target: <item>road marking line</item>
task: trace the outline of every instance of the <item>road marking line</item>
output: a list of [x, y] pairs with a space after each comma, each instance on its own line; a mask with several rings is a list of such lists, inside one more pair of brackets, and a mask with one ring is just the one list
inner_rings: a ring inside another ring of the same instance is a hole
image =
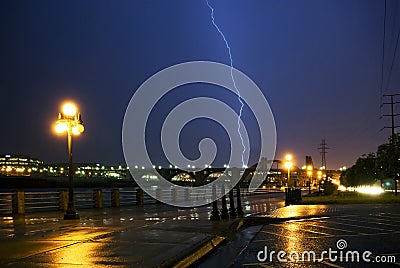
[[335, 236], [335, 235], [322, 232], [315, 231], [309, 230], [302, 230], [304, 231], [317, 234], [324, 236], [329, 236], [330, 237]]
[[[399, 227], [399, 225], [390, 224], [377, 222], [368, 222], [372, 224], [383, 225], [392, 226]], [[343, 220], [354, 222], [361, 222], [360, 220], [350, 219], [344, 218], [340, 218]]]
[[274, 266], [270, 266], [266, 264], [259, 262], [261, 263], [251, 263], [241, 264], [244, 266], [255, 266], [268, 268], [272, 268]]
[[[285, 235], [284, 235], [272, 232], [262, 230], [261, 232], [260, 230], [260, 233], [264, 233], [273, 235], [282, 237], [286, 237], [285, 238], [289, 236]], [[254, 240], [257, 241], [266, 241], [264, 240]]]
[[[364, 235], [365, 233], [358, 232], [354, 231], [347, 230], [345, 229], [341, 229], [332, 227], [324, 226], [316, 224], [310, 224], [310, 226], [313, 226], [321, 228], [334, 230], [341, 231], [345, 232], [358, 234], [360, 235]], [[336, 234], [335, 236], [337, 236]]]
[[375, 216], [390, 218], [394, 218], [400, 220], [400, 215], [398, 216], [394, 216], [398, 214], [390, 214], [386, 215], [386, 214], [381, 215], [383, 214], [379, 214]]
[[350, 234], [340, 235], [336, 235], [334, 236], [341, 237], [346, 237], [363, 236], [373, 236], [388, 235], [392, 235], [398, 233], [400, 233], [400, 231], [395, 231], [397, 232], [388, 232], [378, 233], [362, 234]]
[[[334, 237], [335, 235], [328, 234], [316, 232], [304, 230], [302, 231], [318, 234], [321, 236], [306, 236], [305, 234], [304, 238], [318, 239], [319, 238]], [[292, 236], [288, 235], [283, 235], [271, 232], [265, 231], [259, 231], [268, 234], [277, 236], [287, 238], [293, 238]], [[264, 241], [268, 241], [271, 239], [256, 239], [253, 241], [258, 242]], [[324, 234], [326, 235], [321, 235]]]
[[[338, 222], [336, 221], [330, 221], [330, 223], [338, 224], [343, 225], [355, 227], [359, 228], [370, 229], [384, 231], [389, 232], [393, 232], [397, 230], [391, 230], [379, 228], [371, 227], [364, 226], [351, 224]], [[326, 221], [321, 221], [324, 222], [328, 222]]]
[[376, 220], [388, 222], [397, 223], [398, 223], [399, 225], [400, 221], [393, 220], [391, 219], [375, 218]]
[[319, 263], [322, 263], [328, 266], [338, 268], [343, 268], [343, 266], [341, 266], [325, 261], [323, 261]]

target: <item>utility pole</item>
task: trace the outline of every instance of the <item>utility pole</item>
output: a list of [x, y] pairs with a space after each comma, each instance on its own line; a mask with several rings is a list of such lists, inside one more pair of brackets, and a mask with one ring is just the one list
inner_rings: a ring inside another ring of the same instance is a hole
[[[394, 101], [394, 97], [397, 96], [399, 96], [400, 94], [386, 94], [382, 96], [385, 97], [390, 97], [390, 102], [385, 102], [381, 104], [384, 105], [390, 105], [391, 109], [391, 113], [382, 115], [382, 117], [385, 117], [390, 116], [391, 118], [391, 126], [389, 127], [385, 126], [384, 128], [390, 128], [391, 130], [391, 136], [390, 143], [392, 147], [393, 149], [395, 145], [395, 139], [397, 142], [397, 139], [395, 137], [395, 129], [399, 127], [400, 126], [395, 126], [395, 117], [399, 116], [400, 114], [395, 114], [394, 110], [394, 106], [395, 104], [399, 104], [400, 102], [396, 101]], [[396, 175], [398, 174], [394, 174], [394, 181], [395, 195], [397, 195], [397, 179]]]
[[319, 148], [317, 149], [320, 151], [321, 157], [322, 158], [321, 161], [321, 167], [323, 167], [326, 171], [327, 167], [326, 162], [326, 158], [327, 150], [331, 148], [329, 148], [328, 149], [327, 144], [325, 140], [325, 139], [322, 139], [322, 141]]
[[391, 113], [382, 115], [382, 117], [385, 117], [390, 116], [391, 118], [391, 126], [386, 126], [383, 128], [390, 128], [391, 130], [391, 136], [393, 140], [395, 133], [395, 129], [399, 127], [400, 126], [395, 126], [395, 117], [400, 115], [400, 114], [395, 114], [394, 111], [394, 106], [395, 104], [399, 104], [400, 102], [394, 101], [394, 97], [400, 95], [400, 94], [386, 94], [382, 96], [385, 97], [390, 97], [390, 102], [385, 102], [381, 104], [384, 105], [390, 105], [391, 109]]

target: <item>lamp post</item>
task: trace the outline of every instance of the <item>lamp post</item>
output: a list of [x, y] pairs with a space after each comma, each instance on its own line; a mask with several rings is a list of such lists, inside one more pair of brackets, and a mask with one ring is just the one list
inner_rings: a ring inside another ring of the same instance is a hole
[[312, 165], [308, 165], [307, 168], [307, 174], [309, 178], [308, 186], [309, 190], [309, 194], [311, 194], [311, 182], [313, 171], [313, 167]]
[[84, 132], [84, 128], [80, 113], [77, 111], [77, 107], [72, 103], [67, 102], [62, 107], [62, 112], [58, 114], [58, 120], [56, 121], [55, 130], [58, 133], [67, 133], [68, 153], [68, 158], [69, 174], [68, 172], [69, 182], [68, 203], [67, 210], [64, 216], [64, 219], [79, 219], [79, 216], [75, 209], [74, 205], [73, 182], [73, 176], [72, 153], [72, 135], [79, 135]]
[[292, 156], [291, 154], [287, 154], [285, 157], [286, 162], [285, 163], [285, 167], [287, 168], [288, 172], [288, 185], [289, 187], [291, 183], [290, 182], [290, 170], [292, 166]]

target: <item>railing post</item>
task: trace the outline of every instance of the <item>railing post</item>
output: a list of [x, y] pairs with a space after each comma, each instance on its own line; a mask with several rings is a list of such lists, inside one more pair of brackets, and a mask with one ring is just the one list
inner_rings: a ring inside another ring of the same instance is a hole
[[174, 188], [172, 190], [171, 188], [171, 193], [172, 201], [175, 202], [176, 202], [177, 198], [177, 190], [178, 189]]
[[162, 190], [160, 189], [156, 189], [156, 203], [159, 204], [163, 202], [159, 201], [162, 199]]
[[67, 209], [68, 203], [68, 192], [64, 190], [60, 190], [62, 191], [59, 191], [59, 210], [64, 211], [68, 210]]
[[241, 195], [240, 191], [239, 182], [236, 186], [236, 190], [237, 204], [237, 215], [240, 217], [244, 215], [243, 206], [242, 208], [241, 201]]
[[114, 207], [120, 207], [120, 193], [119, 189], [112, 189], [111, 194], [111, 206]]
[[142, 189], [138, 188], [136, 191], [136, 205], [143, 205], [144, 203], [144, 193]]
[[234, 202], [233, 190], [232, 188], [229, 192], [229, 204], [230, 202], [229, 214], [231, 218], [236, 218], [237, 216], [237, 215]]
[[24, 209], [24, 191], [15, 191], [13, 192], [12, 205], [12, 213], [15, 214], [24, 214], [25, 210]]
[[214, 201], [213, 201], [211, 214], [210, 219], [211, 220], [219, 220], [221, 219], [218, 208], [218, 202], [216, 198], [216, 186], [214, 183], [212, 190], [212, 198], [216, 200]]
[[97, 208], [102, 208], [103, 206], [102, 190], [100, 189], [96, 189], [93, 191], [94, 207]]
[[289, 196], [288, 189], [290, 188], [285, 188], [285, 206], [288, 206], [289, 204]]
[[301, 190], [302, 189], [298, 189], [296, 190], [297, 192], [297, 201], [302, 201]]
[[237, 202], [236, 206], [237, 215], [240, 217], [244, 215], [244, 212], [241, 203], [241, 199], [240, 182], [240, 177], [241, 179], [240, 173], [240, 169], [238, 168], [233, 168], [232, 171], [232, 175], [233, 179], [238, 181], [235, 188], [236, 188], [236, 196]]
[[221, 215], [221, 219], [229, 219], [229, 214], [228, 212], [226, 198], [225, 189], [224, 185], [222, 185], [221, 192], [223, 194], [222, 199], [222, 206]]
[[189, 201], [190, 195], [190, 189], [189, 188], [185, 188], [185, 201]]

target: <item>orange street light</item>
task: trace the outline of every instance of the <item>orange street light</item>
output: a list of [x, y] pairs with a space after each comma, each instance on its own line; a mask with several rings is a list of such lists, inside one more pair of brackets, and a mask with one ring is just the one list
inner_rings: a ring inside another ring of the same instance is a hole
[[79, 219], [79, 216], [74, 206], [73, 181], [73, 176], [72, 153], [72, 135], [79, 135], [84, 132], [84, 127], [82, 119], [81, 121], [81, 116], [75, 104], [68, 102], [62, 106], [62, 112], [58, 114], [58, 118], [56, 122], [55, 129], [56, 133], [62, 134], [63, 133], [67, 133], [68, 149], [69, 179], [68, 207], [65, 216], [64, 214], [64, 219]]
[[292, 161], [293, 158], [291, 154], [286, 154], [285, 157], [286, 162], [285, 163], [285, 167], [287, 168], [288, 172], [288, 185], [289, 187], [290, 177], [290, 169], [291, 169], [293, 165], [291, 161]]

